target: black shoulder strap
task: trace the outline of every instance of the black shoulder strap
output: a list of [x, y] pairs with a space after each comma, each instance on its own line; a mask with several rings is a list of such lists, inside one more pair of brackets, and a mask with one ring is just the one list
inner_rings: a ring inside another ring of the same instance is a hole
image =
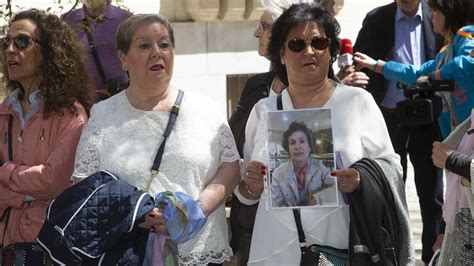
[[179, 112], [179, 110], [184, 93], [183, 91], [179, 90], [178, 93], [175, 103], [170, 113], [167, 125], [165, 130], [163, 134], [163, 139], [161, 143], [157, 153], [151, 170], [154, 171], [158, 172], [161, 161], [163, 155], [165, 144], [166, 141], [171, 132]]
[[9, 118], [8, 123], [8, 155], [9, 161], [13, 161], [13, 156], [12, 139], [12, 130], [13, 116], [12, 114]]
[[83, 22], [85, 26], [83, 29], [86, 34], [88, 40], [89, 48], [93, 57], [98, 71], [105, 86], [107, 79], [103, 68], [94, 43], [91, 31], [87, 17], [85, 18], [84, 18]]
[[298, 238], [300, 245], [301, 248], [306, 247], [307, 245], [305, 237], [304, 229], [303, 231], [301, 220], [300, 211], [299, 209], [293, 209], [293, 213], [294, 217], [298, 232]]
[[[13, 115], [10, 115], [8, 122], [8, 149], [8, 159], [9, 161], [13, 161], [13, 157], [12, 138], [12, 131]], [[2, 242], [0, 245], [0, 249], [1, 249], [5, 242], [4, 242], [8, 224], [11, 208], [12, 207], [9, 207], [5, 209], [0, 217], [0, 222], [6, 221], [5, 222], [3, 231], [3, 235]]]
[[278, 93], [277, 100], [277, 110], [283, 110], [282, 97], [281, 92], [279, 95]]

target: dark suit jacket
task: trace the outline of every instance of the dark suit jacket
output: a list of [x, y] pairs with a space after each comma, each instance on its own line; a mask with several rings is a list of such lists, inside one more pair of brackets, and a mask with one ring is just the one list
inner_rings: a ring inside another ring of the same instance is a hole
[[[366, 15], [354, 46], [354, 52], [361, 52], [375, 59], [387, 60], [390, 53], [394, 45], [395, 37], [395, 18], [397, 6], [395, 2], [375, 8]], [[431, 10], [425, 0], [421, 1], [423, 21], [423, 29], [425, 48], [425, 61], [433, 59], [441, 47], [442, 43], [442, 38], [438, 35], [434, 33], [431, 18]], [[382, 102], [386, 92], [384, 76], [368, 69], [362, 70], [369, 76], [370, 80], [367, 89], [373, 96], [378, 105]]]
[[275, 75], [272, 71], [264, 73], [258, 74], [248, 79], [243, 90], [236, 108], [233, 112], [231, 117], [229, 120], [229, 124], [235, 139], [237, 146], [238, 151], [242, 159], [243, 157], [243, 147], [245, 140], [245, 129], [248, 118], [253, 107], [260, 99], [268, 97], [271, 84]]

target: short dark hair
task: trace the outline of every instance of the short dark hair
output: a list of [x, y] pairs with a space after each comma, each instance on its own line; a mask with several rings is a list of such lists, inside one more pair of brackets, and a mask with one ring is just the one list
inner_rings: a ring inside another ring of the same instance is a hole
[[469, 25], [474, 24], [474, 0], [428, 0], [429, 6], [434, 10], [441, 12], [445, 17], [445, 28], [449, 29], [451, 33], [455, 36], [457, 31], [463, 27]]
[[121, 22], [117, 30], [116, 36], [116, 40], [117, 50], [122, 52], [127, 53], [130, 47], [132, 40], [133, 35], [139, 26], [156, 22], [164, 26], [167, 30], [170, 36], [170, 40], [173, 48], [175, 47], [175, 42], [174, 33], [170, 23], [167, 19], [159, 15], [155, 14], [136, 14], [138, 15], [133, 15]]
[[284, 83], [288, 85], [288, 80], [286, 68], [281, 62], [281, 50], [283, 47], [290, 31], [297, 26], [310, 22], [314, 22], [323, 27], [326, 37], [331, 39], [330, 50], [330, 65], [336, 60], [340, 50], [340, 40], [339, 42], [340, 25], [324, 6], [318, 3], [304, 3], [293, 5], [289, 8], [274, 22], [268, 47], [268, 53], [270, 57], [272, 68]]
[[285, 150], [285, 151], [289, 153], [289, 143], [288, 138], [295, 132], [300, 131], [304, 133], [306, 135], [309, 147], [310, 147], [310, 153], [313, 153], [313, 149], [312, 136], [310, 129], [306, 126], [304, 122], [297, 122], [295, 121], [290, 124], [288, 128], [283, 134], [282, 146]]

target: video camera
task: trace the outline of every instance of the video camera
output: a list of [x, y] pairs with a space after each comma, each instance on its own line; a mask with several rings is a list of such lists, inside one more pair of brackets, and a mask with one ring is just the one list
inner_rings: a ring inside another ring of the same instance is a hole
[[398, 122], [402, 125], [426, 125], [432, 123], [441, 114], [442, 108], [442, 98], [434, 93], [436, 92], [445, 91], [454, 91], [454, 80], [435, 80], [431, 81], [409, 85], [397, 83], [397, 87], [404, 90], [404, 96], [408, 99], [397, 103], [396, 110]]

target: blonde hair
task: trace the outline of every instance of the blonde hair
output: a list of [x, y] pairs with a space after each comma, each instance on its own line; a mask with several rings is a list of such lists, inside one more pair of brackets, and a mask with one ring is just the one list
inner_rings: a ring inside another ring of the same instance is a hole
[[275, 20], [287, 9], [292, 5], [294, 4], [305, 3], [313, 3], [316, 1], [314, 0], [261, 0], [261, 4], [264, 10], [269, 12], [274, 20]]

